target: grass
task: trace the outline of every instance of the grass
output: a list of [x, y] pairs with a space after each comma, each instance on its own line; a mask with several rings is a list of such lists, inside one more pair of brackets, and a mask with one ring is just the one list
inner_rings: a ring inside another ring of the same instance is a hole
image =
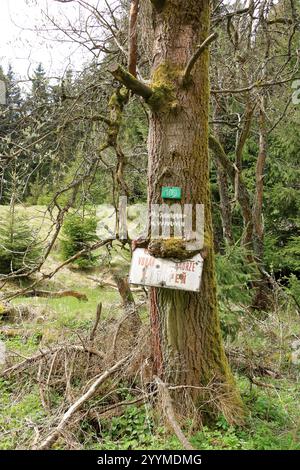
[[103, 313], [105, 317], [116, 310], [120, 302], [120, 298], [117, 291], [98, 288], [76, 288], [76, 291], [86, 295], [89, 301], [80, 301], [74, 297], [50, 298], [42, 298], [38, 297], [32, 298], [24, 298], [20, 297], [13, 302], [16, 304], [29, 304], [35, 306], [44, 307], [49, 313], [48, 317], [51, 322], [57, 323], [57, 327], [71, 327], [82, 322], [89, 322], [93, 317], [96, 310], [97, 304], [101, 302], [103, 306]]
[[41, 404], [37, 386], [25, 387], [21, 394], [15, 395], [15, 384], [0, 379], [0, 450], [5, 450], [14, 449], [19, 446], [26, 448], [26, 443], [32, 440], [34, 435], [36, 426], [42, 422], [45, 416], [45, 413]]
[[98, 288], [91, 289], [87, 288], [76, 289], [82, 293], [86, 294], [88, 301], [80, 301], [74, 297], [54, 298], [19, 298], [14, 300], [14, 304], [29, 304], [39, 309], [40, 315], [36, 318], [32, 320], [29, 319], [22, 322], [22, 330], [20, 330], [20, 334], [12, 337], [6, 338], [0, 334], [0, 339], [5, 340], [7, 349], [15, 351], [21, 354], [28, 355], [32, 354], [41, 347], [48, 346], [59, 341], [62, 342], [68, 339], [78, 339], [77, 333], [82, 334], [90, 329], [94, 322], [97, 303], [102, 302], [102, 319], [120, 315], [120, 299], [117, 291]]

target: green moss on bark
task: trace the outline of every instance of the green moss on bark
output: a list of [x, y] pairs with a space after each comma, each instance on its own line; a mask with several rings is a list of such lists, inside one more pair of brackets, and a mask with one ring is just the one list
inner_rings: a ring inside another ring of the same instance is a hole
[[181, 75], [182, 71], [177, 67], [169, 62], [166, 62], [161, 64], [153, 71], [152, 76], [151, 87], [153, 91], [152, 95], [147, 102], [153, 111], [160, 111], [160, 112], [176, 108], [177, 104], [175, 92], [178, 80]]

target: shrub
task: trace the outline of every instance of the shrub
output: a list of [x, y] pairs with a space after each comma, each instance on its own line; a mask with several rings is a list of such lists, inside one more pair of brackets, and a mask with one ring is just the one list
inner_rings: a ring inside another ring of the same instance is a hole
[[216, 267], [219, 308], [222, 332], [226, 336], [230, 336], [234, 338], [239, 328], [240, 322], [240, 318], [244, 311], [246, 306], [250, 304], [252, 299], [251, 284], [253, 280], [257, 279], [258, 275], [257, 269], [254, 263], [250, 263], [246, 261], [246, 252], [241, 246], [234, 245], [232, 246], [226, 246], [225, 253], [216, 255]]
[[[61, 241], [61, 250], [63, 259], [66, 260], [73, 256], [83, 249], [89, 248], [97, 239], [96, 231], [97, 225], [97, 220], [95, 216], [81, 216], [77, 214], [71, 214], [66, 217], [62, 230], [64, 238]], [[72, 262], [81, 268], [85, 269], [93, 266], [98, 256], [88, 251]]]

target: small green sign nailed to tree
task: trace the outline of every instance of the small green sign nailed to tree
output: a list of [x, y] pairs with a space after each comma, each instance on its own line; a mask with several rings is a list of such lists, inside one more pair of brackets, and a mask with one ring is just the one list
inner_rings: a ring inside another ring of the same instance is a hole
[[161, 195], [163, 199], [181, 199], [181, 188], [179, 187], [162, 187], [162, 190]]

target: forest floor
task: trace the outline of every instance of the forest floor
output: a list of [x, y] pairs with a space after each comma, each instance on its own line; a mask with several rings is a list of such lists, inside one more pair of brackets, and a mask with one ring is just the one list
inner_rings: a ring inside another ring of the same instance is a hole
[[[195, 431], [194, 423], [186, 421], [180, 423], [192, 445], [197, 449], [300, 449], [300, 361], [295, 360], [295, 350], [299, 336], [299, 315], [289, 301], [277, 300], [272, 311], [267, 314], [252, 313], [247, 306], [239, 306], [238, 330], [232, 335], [224, 334], [226, 349], [244, 402], [247, 408], [245, 427], [230, 426], [222, 416], [217, 417], [215, 423]], [[93, 327], [97, 305], [102, 302], [101, 323], [118, 323], [124, 312], [118, 290], [110, 286], [101, 287], [97, 279], [111, 281], [109, 275], [98, 268], [86, 272], [65, 267], [52, 279], [38, 288], [53, 290], [64, 289], [74, 289], [87, 296], [87, 302], [72, 297], [56, 298], [31, 298], [19, 297], [13, 300], [15, 305], [29, 305], [33, 313], [25, 318], [18, 318], [13, 321], [0, 320], [0, 340], [5, 342], [7, 351], [14, 356], [13, 363], [21, 361], [45, 349], [53, 348], [58, 344], [84, 341]], [[67, 384], [55, 385], [48, 391], [50, 406], [45, 406], [40, 377], [41, 367], [30, 371], [26, 369], [21, 373], [0, 379], [0, 449], [29, 449], [40, 438], [40, 434], [57, 421], [57, 416], [81, 393], [82, 387], [76, 372]], [[71, 430], [66, 439], [58, 439], [54, 449], [182, 449], [181, 445], [149, 401], [139, 406], [134, 404], [127, 406], [121, 414], [96, 421], [88, 415], [91, 408], [95, 410], [104, 397], [98, 394], [78, 422], [72, 423]], [[148, 324], [145, 292], [134, 292], [136, 304], [141, 304], [139, 314], [146, 329]], [[135, 398], [126, 379], [115, 392], [120, 397], [127, 400]], [[56, 249], [44, 268], [51, 270], [60, 263], [60, 259]], [[70, 365], [70, 360], [66, 355], [62, 376]], [[5, 290], [19, 289], [21, 285], [7, 284]]]

